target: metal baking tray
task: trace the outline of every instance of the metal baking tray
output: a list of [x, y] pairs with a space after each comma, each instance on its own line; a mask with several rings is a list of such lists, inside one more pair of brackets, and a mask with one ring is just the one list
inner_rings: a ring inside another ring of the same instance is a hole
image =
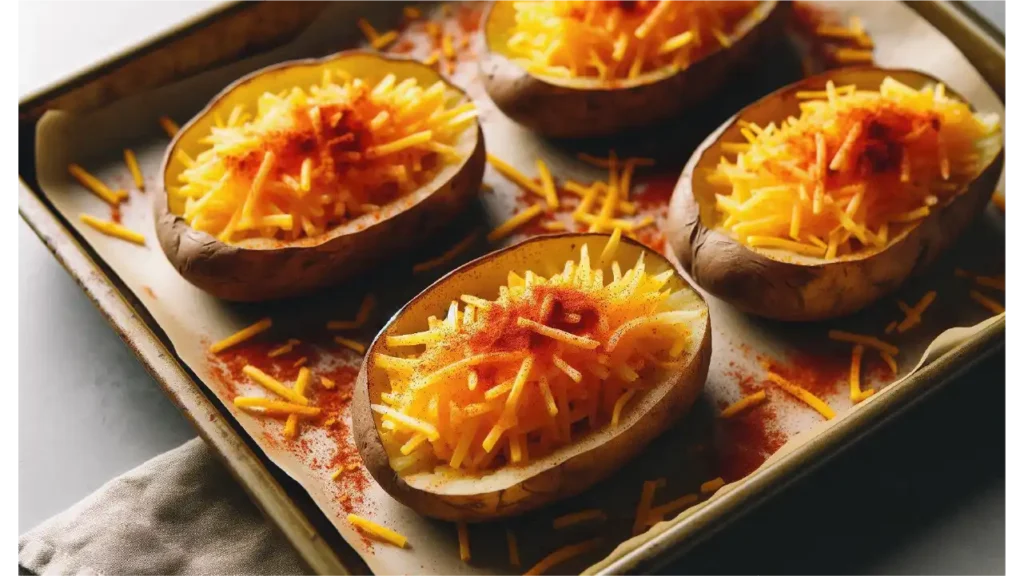
[[[19, 101], [19, 213], [80, 286], [172, 400], [186, 416], [268, 518], [273, 521], [313, 572], [323, 574], [368, 573], [367, 566], [343, 540], [304, 490], [270, 462], [252, 440], [173, 352], [169, 341], [143, 305], [54, 208], [37, 185], [34, 161], [35, 127], [43, 111], [54, 109], [84, 111], [263, 51], [288, 41], [315, 20], [324, 5], [313, 2], [235, 4], [212, 9], [161, 35]], [[771, 466], [760, 469], [727, 494], [701, 509], [687, 521], [673, 527], [602, 567], [601, 573], [643, 573], [655, 570], [823, 462], [859, 438], [1002, 347], [1005, 336], [1005, 316], [921, 370], [904, 385], [863, 408]], [[910, 7], [950, 39], [980, 73], [1000, 98], [1005, 98], [1005, 38], [963, 3], [909, 2]]]

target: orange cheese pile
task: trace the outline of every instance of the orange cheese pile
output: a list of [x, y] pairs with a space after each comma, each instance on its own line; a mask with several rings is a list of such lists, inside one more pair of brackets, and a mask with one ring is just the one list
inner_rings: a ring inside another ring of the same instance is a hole
[[264, 93], [256, 104], [255, 114], [237, 105], [226, 120], [221, 117], [202, 142], [208, 147], [193, 159], [180, 151], [176, 159], [186, 165], [171, 193], [185, 201], [182, 215], [192, 227], [209, 233], [226, 242], [256, 237], [293, 240], [303, 236], [312, 237], [350, 219], [372, 212], [422, 186], [444, 165], [460, 159], [455, 144], [459, 135], [474, 122], [477, 112], [473, 104], [441, 82], [423, 88], [412, 78], [401, 80], [389, 74], [374, 86], [336, 70], [326, 70], [321, 84], [304, 89], [298, 86], [278, 94]]
[[347, 520], [354, 526], [374, 537], [380, 540], [394, 545], [400, 548], [404, 548], [408, 541], [406, 537], [397, 532], [361, 516], [351, 513], [347, 515]]
[[724, 156], [714, 171], [708, 173], [708, 181], [727, 190], [716, 196], [721, 228], [748, 246], [781, 249], [810, 256], [832, 258], [868, 248], [884, 247], [897, 233], [925, 218], [933, 207], [953, 196], [978, 175], [999, 132], [998, 119], [973, 114], [968, 105], [946, 96], [943, 84], [916, 90], [887, 77], [877, 91], [858, 90], [855, 86], [835, 87], [830, 81], [825, 92], [797, 93], [803, 99], [800, 115], [764, 127], [739, 121], [746, 143], [724, 143], [723, 151], [737, 153], [733, 162]]
[[372, 408], [380, 417], [380, 427], [395, 470], [402, 474], [444, 463], [454, 469], [483, 469], [504, 464], [519, 465], [569, 443], [584, 431], [618, 423], [629, 401], [644, 389], [655, 371], [679, 365], [689, 337], [688, 324], [705, 312], [696, 309], [696, 297], [687, 290], [673, 292], [665, 287], [676, 272], [648, 273], [642, 255], [632, 268], [621, 274], [613, 244], [601, 259], [611, 263], [612, 278], [605, 278], [604, 269], [593, 266], [585, 244], [579, 262], [567, 261], [562, 272], [545, 279], [528, 270], [523, 277], [511, 271], [497, 299], [491, 302], [468, 294], [461, 297], [464, 307], [452, 302], [443, 321], [432, 317], [423, 332], [387, 337], [390, 350], [409, 350], [412, 356], [375, 355], [375, 364], [388, 372], [391, 389]]
[[711, 52], [731, 45], [731, 35], [739, 21], [750, 12], [756, 2], [648, 1], [626, 2], [582, 0], [576, 1], [515, 2], [516, 21], [508, 41], [508, 48], [517, 62], [532, 74], [559, 77], [588, 77], [606, 80], [634, 78], [644, 73], [665, 68], [684, 68]]

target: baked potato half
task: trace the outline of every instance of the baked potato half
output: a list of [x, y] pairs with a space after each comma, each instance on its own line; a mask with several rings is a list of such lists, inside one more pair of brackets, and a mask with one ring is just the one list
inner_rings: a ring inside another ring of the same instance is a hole
[[[350, 213], [351, 217], [314, 234], [292, 239], [251, 237], [228, 241], [195, 228], [182, 216], [186, 201], [169, 190], [179, 185], [188, 160], [208, 149], [208, 138], [240, 104], [250, 111], [262, 107], [264, 98], [320, 84], [325, 72], [360, 80], [372, 87], [392, 74], [400, 86], [403, 80], [414, 79], [423, 87], [443, 83], [448, 101], [469, 103], [469, 96], [429, 67], [411, 59], [359, 51], [346, 51], [325, 58], [284, 62], [254, 72], [229, 85], [179, 131], [170, 144], [161, 169], [161, 184], [154, 195], [157, 238], [167, 258], [185, 279], [214, 296], [233, 301], [255, 301], [295, 296], [358, 276], [384, 256], [410, 248], [450, 222], [475, 198], [482, 180], [486, 156], [482, 129], [474, 118], [447, 150], [453, 149], [459, 160], [444, 163], [415, 189], [374, 207], [372, 212]], [[319, 194], [315, 180], [310, 191], [307, 184], [302, 194]], [[336, 124], [347, 112], [321, 120]], [[318, 153], [312, 143], [311, 154]]]
[[[726, 143], [743, 143], [746, 121], [764, 127], [774, 122], [781, 126], [788, 118], [801, 116], [801, 92], [825, 92], [830, 81], [833, 86], [856, 86], [856, 90], [878, 90], [887, 77], [915, 90], [940, 86], [939, 80], [918, 71], [862, 67], [833, 70], [783, 88], [746, 107], [709, 136], [690, 158], [677, 184], [669, 208], [667, 236], [680, 261], [698, 285], [747, 313], [778, 320], [807, 321], [828, 319], [853, 313], [897, 289], [902, 283], [924, 269], [963, 232], [985, 208], [999, 180], [1003, 165], [1003, 148], [1001, 138], [987, 144], [972, 164], [972, 176], [956, 183], [943, 198], [929, 197], [925, 217], [903, 226], [878, 245], [869, 243], [857, 250], [831, 258], [797, 253], [780, 247], [755, 247], [738, 241], [736, 235], [723, 229], [723, 214], [716, 206], [716, 194], [724, 190], [709, 180], [720, 160], [730, 154]], [[895, 157], [883, 160], [888, 151], [868, 150], [868, 156], [883, 164], [891, 160], [890, 170], [895, 182], [911, 181], [900, 174], [902, 159]], [[944, 95], [965, 103], [964, 99], [947, 88]], [[884, 128], [867, 128], [884, 138]], [[938, 133], [939, 121], [933, 116], [930, 121]], [[900, 194], [898, 183], [887, 194]], [[911, 172], [909, 156], [905, 163], [907, 172]]]
[[684, 67], [666, 66], [626, 79], [603, 79], [596, 77], [562, 77], [532, 74], [516, 62], [508, 46], [516, 15], [513, 2], [493, 1], [483, 19], [480, 70], [485, 89], [498, 108], [514, 121], [541, 135], [556, 138], [573, 138], [611, 135], [627, 129], [647, 126], [676, 116], [713, 95], [728, 79], [739, 63], [756, 57], [756, 52], [765, 40], [782, 32], [788, 3], [767, 0], [757, 2], [750, 12], [739, 21], [724, 44]]
[[[516, 432], [507, 432], [508, 443], [487, 448], [495, 429], [466, 422], [455, 427], [454, 404], [450, 412], [455, 433], [468, 433], [477, 453], [490, 463], [476, 467], [466, 464], [474, 458], [473, 451], [449, 458], [443, 439], [418, 445], [426, 464], [410, 471], [396, 472], [395, 464], [418, 455], [400, 448], [383, 430], [385, 417], [379, 404], [394, 401], [384, 396], [404, 394], [390, 380], [394, 367], [384, 363], [411, 363], [397, 339], [427, 327], [429, 315], [442, 313], [466, 294], [492, 297], [507, 290], [506, 279], [529, 269], [541, 276], [532, 289], [562, 290], [559, 275], [585, 246], [596, 262], [589, 275], [600, 269], [608, 280], [607, 290], [614, 290], [612, 266], [598, 260], [610, 238], [600, 234], [567, 234], [538, 237], [492, 253], [460, 267], [425, 290], [399, 311], [371, 344], [355, 385], [352, 413], [353, 431], [362, 460], [376, 481], [397, 500], [424, 515], [446, 520], [485, 521], [519, 514], [582, 491], [616, 471], [654, 439], [687, 413], [704, 386], [711, 353], [711, 333], [707, 305], [663, 256], [623, 237], [614, 258], [626, 267], [641, 259], [644, 267], [625, 272], [626, 285], [634, 270], [645, 270], [673, 295], [670, 315], [685, 315], [685, 338], [679, 341], [674, 362], [658, 363], [651, 354], [671, 353], [661, 349], [605, 340], [589, 364], [563, 346], [558, 353], [585, 373], [576, 385], [607, 386], [606, 390], [618, 390], [616, 354], [636, 346], [635, 354], [649, 354], [650, 362], [640, 368], [633, 393], [607, 397], [617, 405], [610, 418], [589, 421], [604, 423], [588, 429], [586, 419], [572, 422], [571, 440], [543, 447], [545, 430], [536, 444], [532, 432], [522, 432], [523, 460], [517, 458]], [[575, 386], [543, 358], [538, 351], [523, 377], [521, 406], [543, 406], [542, 391], [550, 400], [547, 415], [554, 409], [551, 426], [567, 426], [581, 406], [563, 400], [561, 385]], [[508, 345], [506, 354], [540, 350], [549, 337], [534, 333], [517, 345], [515, 314], [508, 323], [500, 295], [489, 312], [476, 314], [477, 327], [466, 327], [471, 341], [481, 336]], [[506, 376], [486, 376], [488, 368], [479, 364], [479, 385], [475, 390], [485, 398], [495, 397], [506, 410], [516, 392], [501, 396], [510, 384], [495, 384]], [[584, 335], [599, 322], [585, 312], [573, 320], [579, 328], [561, 327]], [[454, 387], [452, 394], [466, 394], [467, 378], [461, 373], [446, 384]], [[572, 297], [556, 301], [548, 322], [564, 310], [568, 320]], [[656, 327], [642, 337], [666, 337], [668, 328]], [[519, 411], [516, 421], [526, 428], [531, 420], [528, 412]], [[629, 324], [629, 316], [612, 319], [611, 329]], [[598, 383], [601, 361], [613, 369]], [[529, 314], [533, 310], [551, 306], [522, 306], [516, 314]], [[509, 366], [518, 379], [519, 363]], [[437, 346], [456, 347], [447, 340]], [[478, 383], [473, 377], [469, 391]]]

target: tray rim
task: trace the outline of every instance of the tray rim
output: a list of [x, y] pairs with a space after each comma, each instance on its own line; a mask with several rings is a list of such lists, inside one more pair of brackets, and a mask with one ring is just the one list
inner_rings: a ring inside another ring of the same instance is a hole
[[[184, 366], [147, 323], [99, 262], [96, 255], [35, 188], [25, 181], [19, 165], [19, 215], [62, 265], [167, 395], [191, 423], [263, 513], [279, 528], [304, 563], [317, 574], [349, 574], [364, 571], [342, 562], [294, 500], [271, 473], [265, 455], [257, 454]], [[947, 351], [908, 380], [906, 384], [866, 406], [778, 462], [745, 478], [740, 486], [706, 506], [687, 521], [659, 535], [602, 569], [599, 574], [633, 573], [638, 569], [649, 571], [662, 567], [856, 442], [1005, 346], [1005, 315], [973, 337]], [[1005, 36], [963, 1], [905, 1], [903, 2], [952, 41], [1004, 102], [1005, 98]], [[249, 3], [239, 1], [208, 8], [153, 37], [123, 49], [85, 69], [30, 92], [19, 99], [19, 113], [64, 94], [157, 49], [244, 9]]]
[[[610, 563], [594, 574], [643, 574], [658, 570], [767, 500], [814, 471], [842, 452], [939, 390], [970, 369], [1003, 349], [1005, 345], [1005, 315], [974, 336], [958, 344], [918, 371], [901, 386], [887, 391], [875, 401], [858, 408], [858, 414], [852, 415], [809, 440], [806, 444], [770, 466], [756, 471], [738, 482], [736, 487], [695, 513], [684, 522], [651, 539], [619, 559]], [[664, 552], [649, 550], [663, 547]]]

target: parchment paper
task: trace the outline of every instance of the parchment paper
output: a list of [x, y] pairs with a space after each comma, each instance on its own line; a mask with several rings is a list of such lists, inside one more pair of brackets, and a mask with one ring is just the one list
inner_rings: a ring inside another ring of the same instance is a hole
[[[136, 151], [148, 187], [154, 187], [167, 140], [155, 122], [163, 114], [184, 123], [221, 88], [247, 72], [288, 59], [322, 55], [356, 44], [355, 14], [370, 17], [381, 31], [396, 21], [397, 5], [334, 4], [301, 36], [283, 48], [127, 99], [86, 115], [49, 112], [38, 124], [36, 159], [39, 184], [50, 201], [144, 304], [181, 358], [217, 396], [274, 463], [299, 482], [375, 573], [500, 573], [524, 570], [559, 546], [601, 534], [605, 544], [601, 552], [560, 567], [559, 571], [579, 570], [628, 539], [642, 480], [667, 477], [656, 504], [696, 491], [700, 483], [720, 474], [733, 481], [751, 470], [735, 468], [739, 453], [754, 465], [774, 451], [777, 459], [837, 421], [825, 423], [818, 414], [772, 388], [768, 404], [754, 411], [756, 439], [725, 429], [716, 409], [743, 396], [745, 387], [763, 381], [762, 360], [791, 361], [793, 354], [810, 355], [832, 367], [849, 365], [849, 346], [826, 340], [829, 327], [878, 334], [889, 321], [903, 317], [892, 297], [851, 318], [825, 324], [789, 325], [750, 318], [709, 297], [713, 327], [713, 361], [704, 396], [685, 421], [654, 443], [626, 469], [581, 496], [512, 522], [471, 527], [472, 561], [460, 562], [454, 525], [425, 519], [396, 503], [374, 483], [353, 495], [352, 484], [329, 479], [338, 454], [352, 454], [346, 405], [335, 428], [304, 427], [298, 445], [280, 440], [281, 421], [259, 419], [233, 408], [233, 394], [262, 394], [261, 390], [243, 380], [225, 382], [224, 368], [208, 356], [207, 345], [266, 315], [275, 318], [275, 329], [262, 340], [270, 347], [292, 337], [303, 339], [314, 375], [358, 367], [358, 355], [335, 346], [305, 343], [309, 332], [329, 319], [351, 319], [367, 289], [378, 294], [379, 304], [367, 327], [355, 337], [367, 343], [392, 312], [443, 272], [489, 249], [483, 240], [442, 270], [412, 276], [408, 263], [439, 254], [474, 227], [493, 226], [522, 204], [522, 193], [489, 168], [480, 208], [449, 234], [426, 244], [422, 253], [382, 262], [379, 277], [298, 300], [264, 305], [231, 305], [208, 296], [180, 278], [160, 252], [153, 229], [150, 193], [136, 192], [120, 154], [125, 146]], [[940, 294], [919, 327], [890, 339], [900, 347], [900, 379], [978, 331], [990, 314], [967, 297], [968, 281], [952, 275], [954, 265], [985, 274], [1002, 274], [1004, 259], [1002, 217], [991, 207], [981, 223], [927, 275], [906, 285], [896, 297], [913, 304], [930, 288]], [[887, 1], [829, 5], [840, 14], [856, 11], [876, 42], [876, 61], [881, 66], [917, 68], [943, 79], [981, 110], [1005, 113], [1000, 102], [952, 43], [905, 6]], [[604, 176], [576, 159], [574, 146], [606, 151], [609, 142], [546, 143], [513, 124], [493, 108], [475, 80], [471, 53], [463, 57], [453, 77], [466, 87], [482, 108], [487, 150], [532, 175], [535, 156], [544, 156], [556, 177], [590, 181]], [[639, 190], [672, 183], [693, 145], [737, 108], [789, 80], [779, 77], [762, 86], [751, 76], [749, 90], [732, 85], [716, 105], [669, 128], [673, 134], [637, 139], [636, 149], [657, 150], [660, 174], [636, 176]], [[104, 236], [79, 222], [81, 212], [107, 217], [110, 208], [67, 176], [68, 162], [80, 163], [107, 183], [132, 191], [120, 214], [125, 225], [146, 235], [148, 245], [140, 247]], [[403, 550], [371, 542], [352, 529], [344, 518], [350, 509], [407, 534], [411, 546]], [[595, 506], [608, 512], [608, 522], [553, 531], [552, 517]], [[822, 396], [843, 418], [852, 412], [842, 373]], [[899, 386], [869, 352], [865, 387]], [[692, 514], [692, 509], [617, 548], [610, 561]], [[504, 533], [506, 525], [517, 533], [523, 567], [508, 565]], [[414, 37], [411, 52], [425, 57]], [[664, 211], [655, 206], [650, 212], [660, 218]]]

